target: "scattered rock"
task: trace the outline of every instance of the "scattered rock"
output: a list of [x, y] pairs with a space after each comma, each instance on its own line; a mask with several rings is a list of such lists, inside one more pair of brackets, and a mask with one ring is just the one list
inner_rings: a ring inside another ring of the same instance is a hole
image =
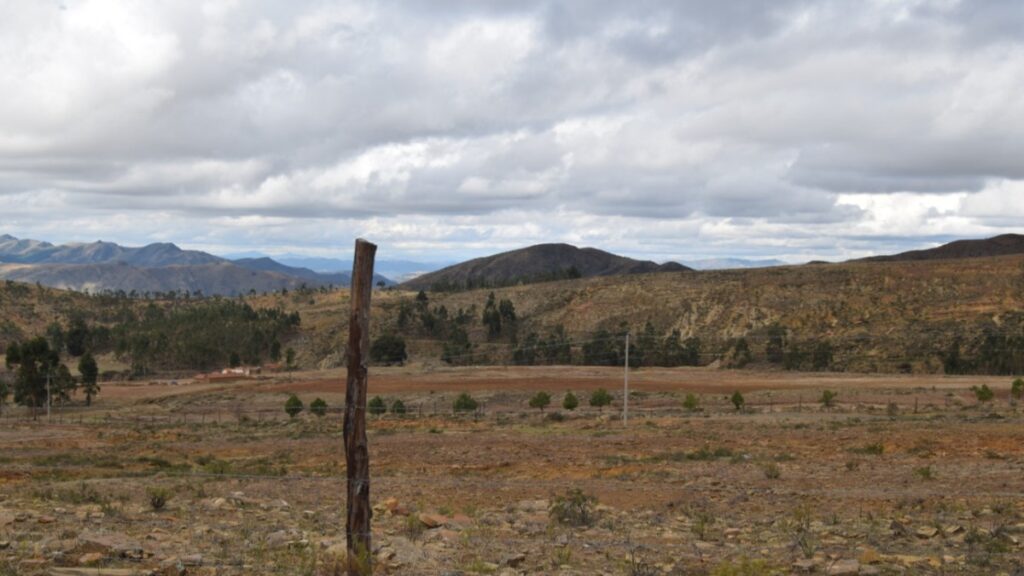
[[141, 546], [123, 534], [111, 533], [98, 534], [94, 533], [86, 533], [79, 536], [79, 544], [75, 551], [82, 553], [100, 553], [106, 556], [114, 558], [141, 559], [145, 555]]
[[881, 555], [874, 549], [870, 547], [865, 547], [858, 557], [858, 561], [862, 564], [876, 564], [882, 561]]
[[916, 532], [916, 536], [923, 539], [929, 539], [934, 537], [938, 535], [939, 531], [937, 528], [930, 526], [923, 526], [925, 527], [918, 528]]
[[418, 518], [425, 527], [430, 529], [437, 528], [445, 524], [447, 519], [444, 515], [421, 513]]
[[811, 573], [815, 571], [816, 565], [814, 561], [810, 559], [801, 559], [793, 562], [792, 567], [795, 572], [800, 573]]
[[295, 530], [280, 530], [267, 535], [266, 540], [267, 546], [272, 549], [293, 548], [305, 547], [309, 543], [305, 539], [302, 533]]
[[830, 566], [827, 573], [830, 576], [855, 576], [859, 574], [860, 570], [860, 563], [854, 559], [843, 559], [837, 561]]
[[502, 562], [503, 565], [513, 568], [516, 568], [520, 566], [524, 563], [526, 559], [526, 555], [523, 553], [519, 553], [505, 558]]
[[105, 556], [101, 553], [97, 552], [92, 552], [81, 555], [78, 560], [78, 564], [81, 566], [92, 566], [96, 565], [100, 563], [104, 560]]

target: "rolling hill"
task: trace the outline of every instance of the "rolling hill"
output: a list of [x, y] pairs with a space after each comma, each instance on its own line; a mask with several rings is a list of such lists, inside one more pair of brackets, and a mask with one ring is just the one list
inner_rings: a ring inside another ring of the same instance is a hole
[[986, 239], [969, 239], [954, 241], [938, 247], [930, 249], [910, 251], [892, 255], [888, 255], [865, 258], [864, 261], [888, 262], [934, 260], [973, 258], [1024, 254], [1024, 235], [1016, 234], [1005, 234]]
[[541, 244], [472, 260], [419, 276], [406, 282], [401, 286], [412, 289], [460, 289], [476, 287], [490, 287], [529, 283], [567, 278], [571, 278], [686, 271], [691, 269], [674, 262], [659, 264], [649, 261], [641, 261], [616, 255], [594, 248], [580, 248], [567, 244]]
[[[796, 369], [813, 369], [812, 355], [826, 343], [828, 356], [824, 371], [941, 373], [951, 371], [1007, 373], [1024, 371], [1024, 255], [912, 262], [854, 262], [817, 266], [793, 266], [686, 273], [657, 273], [595, 277], [453, 292], [427, 292], [427, 302], [420, 303], [415, 292], [400, 289], [377, 292], [373, 296], [372, 338], [387, 333], [405, 336], [412, 362], [437, 366], [452, 332], [446, 327], [458, 317], [469, 341], [467, 363], [512, 363], [514, 347], [530, 340], [531, 332], [548, 339], [560, 326], [572, 347], [572, 362], [582, 362], [583, 347], [601, 331], [614, 335], [628, 329], [638, 338], [648, 332], [659, 342], [678, 330], [680, 339], [700, 339], [700, 364], [737, 367], [734, 349], [739, 338], [749, 345], [751, 366], [784, 369], [784, 362], [769, 360], [769, 344], [775, 333], [786, 357], [797, 356]], [[55, 319], [65, 325], [77, 314], [96, 326], [118, 321], [111, 302], [125, 302], [141, 311], [149, 304], [144, 300], [111, 300], [12, 282], [0, 284], [0, 343], [41, 333]], [[243, 298], [254, 307], [300, 313], [300, 331], [285, 344], [296, 349], [302, 367], [340, 366], [347, 329], [348, 292], [344, 289], [331, 292], [309, 291], [278, 292]], [[491, 336], [480, 315], [491, 291], [498, 300], [513, 303], [517, 319], [497, 337]], [[176, 309], [202, 305], [207, 298], [158, 302]], [[960, 359], [958, 365], [949, 363], [952, 350]]]

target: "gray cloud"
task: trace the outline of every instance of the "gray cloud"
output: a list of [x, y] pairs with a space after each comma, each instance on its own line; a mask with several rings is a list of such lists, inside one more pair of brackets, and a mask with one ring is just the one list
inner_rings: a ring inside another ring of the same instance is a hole
[[0, 194], [8, 199], [0, 230], [62, 241], [103, 237], [130, 242], [168, 239], [216, 248], [317, 250], [362, 232], [390, 240], [403, 255], [443, 251], [455, 257], [544, 240], [584, 241], [645, 256], [702, 257], [700, 250], [722, 254], [840, 257], [887, 250], [894, 241], [880, 239], [879, 229], [905, 234], [912, 244], [1012, 227], [1015, 205], [1001, 206], [1024, 178], [1018, 152], [1024, 147], [1024, 45], [1019, 36], [1024, 10], [1018, 2], [702, 1], [464, 1], [123, 3], [112, 0], [12, 4], [0, 26], [0, 83], [11, 88], [0, 92]]

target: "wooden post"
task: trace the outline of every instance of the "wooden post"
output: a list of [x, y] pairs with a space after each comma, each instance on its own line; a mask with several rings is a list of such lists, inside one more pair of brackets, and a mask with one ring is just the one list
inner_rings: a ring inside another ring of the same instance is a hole
[[376, 245], [357, 238], [355, 245], [355, 253], [350, 293], [351, 302], [347, 356], [347, 367], [348, 371], [343, 436], [345, 445], [347, 480], [347, 576], [367, 576], [372, 573], [371, 519], [369, 462], [366, 431], [367, 387], [368, 372], [367, 362], [370, 343], [369, 334], [369, 319]]

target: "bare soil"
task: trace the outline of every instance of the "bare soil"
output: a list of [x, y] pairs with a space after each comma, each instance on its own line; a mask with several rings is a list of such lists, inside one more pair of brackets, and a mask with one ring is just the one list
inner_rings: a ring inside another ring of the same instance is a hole
[[[1009, 400], [1007, 378], [848, 375], [694, 369], [647, 369], [632, 371], [629, 425], [621, 421], [622, 369], [563, 367], [441, 369], [419, 365], [372, 370], [369, 395], [405, 402], [408, 414], [369, 416], [375, 564], [379, 574], [785, 574], [805, 572], [867, 574], [1016, 574], [1024, 554], [1024, 415]], [[48, 423], [18, 412], [0, 417], [0, 574], [332, 574], [344, 542], [344, 459], [340, 437], [344, 374], [338, 370], [269, 376], [231, 384], [201, 384], [190, 381], [106, 384], [93, 407], [69, 406]], [[561, 522], [551, 509], [578, 488], [592, 517], [580, 527]], [[322, 396], [332, 409], [323, 419], [305, 412], [292, 420], [283, 411], [284, 400], [294, 392], [307, 404]], [[476, 414], [452, 414], [452, 400], [467, 391], [483, 405]], [[600, 386], [614, 393], [614, 405], [600, 410], [587, 405], [588, 394]], [[979, 405], [969, 387], [986, 383], [998, 392], [995, 402]], [[537, 390], [552, 393], [553, 405], [541, 411], [526, 405]], [[559, 408], [566, 390], [580, 396], [581, 407], [571, 412]], [[699, 409], [690, 412], [681, 405], [686, 393], [698, 395]], [[825, 388], [839, 393], [832, 408], [818, 403]], [[744, 393], [745, 407], [738, 411], [726, 398], [736, 390]], [[161, 490], [168, 501], [157, 511], [152, 501]]]

